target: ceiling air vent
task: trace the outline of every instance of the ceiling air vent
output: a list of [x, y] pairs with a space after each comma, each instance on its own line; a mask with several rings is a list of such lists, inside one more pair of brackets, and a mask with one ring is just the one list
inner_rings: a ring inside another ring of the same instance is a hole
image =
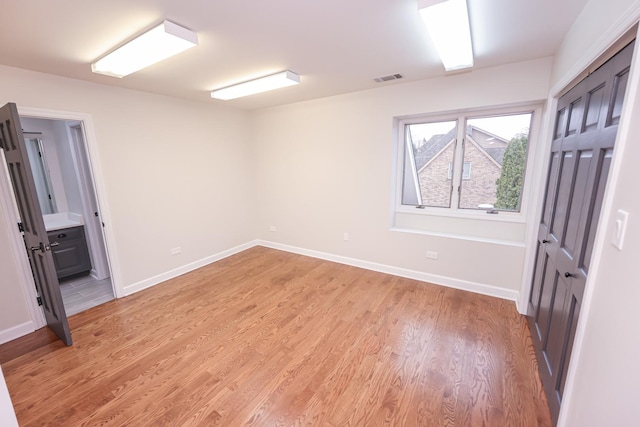
[[384, 82], [403, 78], [403, 75], [399, 74], [391, 74], [393, 75], [389, 75], [380, 77], [374, 79], [375, 82]]

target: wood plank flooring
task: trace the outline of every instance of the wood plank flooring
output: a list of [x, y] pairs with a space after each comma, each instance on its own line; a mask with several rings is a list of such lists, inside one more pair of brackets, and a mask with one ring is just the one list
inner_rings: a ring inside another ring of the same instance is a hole
[[261, 247], [256, 247], [129, 297], [109, 302], [69, 318], [75, 346], [66, 347], [43, 330], [0, 347], [0, 359], [20, 426], [366, 426], [551, 426], [550, 415], [537, 372], [537, 365], [526, 320], [516, 312], [514, 303]]

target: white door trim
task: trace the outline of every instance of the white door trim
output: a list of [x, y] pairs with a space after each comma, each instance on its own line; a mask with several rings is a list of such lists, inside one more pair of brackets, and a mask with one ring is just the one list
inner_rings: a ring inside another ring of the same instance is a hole
[[75, 167], [75, 175], [79, 185], [80, 197], [82, 201], [85, 230], [92, 262], [92, 268], [91, 273], [97, 280], [101, 280], [110, 277], [110, 273], [102, 228], [99, 221], [94, 216], [94, 212], [100, 212], [100, 208], [97, 204], [95, 194], [96, 192], [93, 183], [93, 174], [86, 153], [86, 146], [83, 125], [81, 122], [67, 122], [67, 131], [72, 155]]

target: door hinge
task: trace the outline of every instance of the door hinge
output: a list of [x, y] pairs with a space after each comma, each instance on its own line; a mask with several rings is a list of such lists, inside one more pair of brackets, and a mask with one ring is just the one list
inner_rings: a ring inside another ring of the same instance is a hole
[[43, 305], [42, 300], [42, 298], [41, 297], [37, 297], [37, 300], [38, 306], [42, 306]]
[[24, 228], [22, 222], [18, 222], [18, 224], [17, 222], [18, 228], [20, 232], [24, 232]]

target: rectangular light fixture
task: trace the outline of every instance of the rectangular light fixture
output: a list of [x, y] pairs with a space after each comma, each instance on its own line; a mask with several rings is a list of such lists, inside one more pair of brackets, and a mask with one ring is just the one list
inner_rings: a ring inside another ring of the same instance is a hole
[[233, 85], [212, 91], [210, 97], [222, 100], [228, 100], [268, 91], [293, 85], [299, 84], [300, 80], [300, 76], [288, 70], [252, 80]]
[[92, 64], [92, 72], [120, 78], [177, 54], [198, 44], [198, 38], [196, 33], [169, 21], [164, 22], [125, 44]]
[[424, 0], [419, 0], [419, 12], [440, 56], [446, 70], [450, 71], [473, 67], [473, 55], [468, 12], [466, 0], [448, 0], [444, 1]]

